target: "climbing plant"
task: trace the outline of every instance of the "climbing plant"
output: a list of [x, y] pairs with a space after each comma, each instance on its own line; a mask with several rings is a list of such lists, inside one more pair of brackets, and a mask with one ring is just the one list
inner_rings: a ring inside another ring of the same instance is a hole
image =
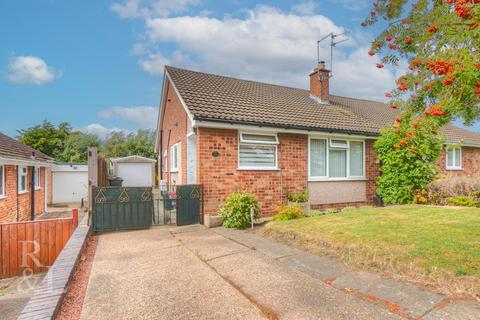
[[440, 153], [441, 141], [439, 134], [441, 128], [456, 119], [461, 119], [468, 126], [480, 117], [480, 29], [479, 25], [480, 9], [480, 0], [420, 0], [415, 2], [404, 0], [380, 0], [374, 3], [369, 16], [361, 23], [364, 28], [378, 23], [384, 27], [382, 32], [375, 38], [368, 53], [371, 56], [379, 56], [381, 61], [376, 63], [377, 68], [381, 69], [388, 65], [406, 70], [396, 81], [396, 88], [384, 95], [391, 100], [389, 106], [402, 112], [391, 127], [383, 130], [375, 146], [382, 165], [381, 169], [382, 175], [378, 180], [378, 191], [386, 203], [404, 203], [412, 201], [414, 193], [425, 187], [435, 176], [435, 164]]

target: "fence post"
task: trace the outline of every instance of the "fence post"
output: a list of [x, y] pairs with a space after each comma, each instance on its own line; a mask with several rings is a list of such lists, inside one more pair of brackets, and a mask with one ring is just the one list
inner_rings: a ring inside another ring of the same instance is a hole
[[78, 225], [78, 208], [77, 210], [76, 208], [72, 210], [72, 220], [74, 228], [75, 229]]

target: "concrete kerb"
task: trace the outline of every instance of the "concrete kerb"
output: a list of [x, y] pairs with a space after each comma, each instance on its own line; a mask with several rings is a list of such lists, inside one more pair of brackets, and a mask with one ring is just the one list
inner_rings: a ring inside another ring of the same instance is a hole
[[87, 241], [88, 237], [91, 232], [91, 226], [87, 225], [88, 220], [88, 216], [84, 216], [79, 225], [70, 238], [62, 251], [55, 261], [40, 285], [38, 287], [18, 318], [22, 320], [29, 319], [53, 319], [62, 303], [65, 294], [72, 275]]

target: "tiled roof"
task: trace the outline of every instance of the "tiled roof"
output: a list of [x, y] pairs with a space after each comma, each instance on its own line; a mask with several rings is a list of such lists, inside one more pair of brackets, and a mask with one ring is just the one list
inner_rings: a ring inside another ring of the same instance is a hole
[[[194, 119], [246, 124], [303, 129], [326, 132], [339, 132], [355, 134], [378, 135], [381, 128], [393, 122], [399, 111], [390, 108], [385, 104], [380, 102], [330, 95], [329, 104], [323, 104], [312, 98], [309, 91], [301, 89], [245, 80], [193, 71], [166, 66], [166, 70]], [[447, 126], [442, 130], [448, 141], [455, 142], [463, 141], [480, 144], [480, 135], [452, 126]]]
[[32, 161], [32, 157], [33, 151], [35, 154], [35, 161], [45, 162], [52, 159], [48, 156], [43, 153], [32, 148], [26, 145], [19, 141], [9, 137], [0, 132], [0, 158], [5, 158], [19, 160], [28, 161]]

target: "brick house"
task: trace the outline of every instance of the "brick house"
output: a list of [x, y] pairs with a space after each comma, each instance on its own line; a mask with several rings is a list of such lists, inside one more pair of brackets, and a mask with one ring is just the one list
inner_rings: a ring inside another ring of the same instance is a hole
[[51, 165], [51, 158], [44, 154], [18, 141], [0, 133], [0, 223], [30, 220], [36, 216], [46, 211], [46, 205], [51, 193], [51, 179], [48, 178]]
[[[398, 115], [397, 111], [380, 102], [336, 96], [329, 93], [329, 72], [322, 64], [310, 74], [310, 90], [305, 90], [191, 71], [167, 66], [165, 70], [157, 131], [156, 150], [158, 157], [160, 179], [171, 184], [204, 184], [205, 214], [215, 215], [219, 207], [229, 194], [237, 190], [246, 190], [260, 198], [263, 215], [272, 215], [277, 206], [285, 200], [287, 192], [309, 191], [310, 206], [317, 209], [368, 204], [377, 202], [375, 181], [380, 172], [373, 144], [381, 129], [394, 121]], [[442, 172], [447, 175], [480, 175], [480, 135], [450, 125], [442, 129], [447, 145], [439, 165]]]

